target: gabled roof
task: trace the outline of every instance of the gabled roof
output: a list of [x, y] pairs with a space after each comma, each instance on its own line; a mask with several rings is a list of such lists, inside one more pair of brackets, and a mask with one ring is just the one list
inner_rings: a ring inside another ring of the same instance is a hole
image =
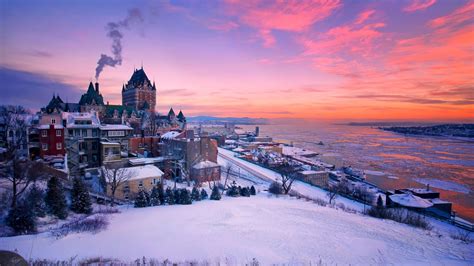
[[102, 95], [95, 90], [94, 86], [91, 81], [90, 83], [87, 92], [81, 96], [81, 98], [79, 102], [79, 105], [92, 105], [90, 104], [104, 105], [103, 99]]
[[145, 83], [151, 85], [151, 82], [147, 76], [142, 67], [141, 69], [135, 70], [130, 79], [128, 83], [128, 84], [141, 85]]

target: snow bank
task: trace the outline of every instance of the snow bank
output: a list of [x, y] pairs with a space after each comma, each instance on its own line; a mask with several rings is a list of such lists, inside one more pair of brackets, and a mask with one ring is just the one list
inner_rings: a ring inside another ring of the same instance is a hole
[[445, 235], [441, 236], [405, 225], [360, 215], [351, 214], [303, 201], [285, 197], [277, 198], [262, 194], [249, 198], [225, 198], [220, 201], [207, 200], [190, 205], [161, 206], [138, 209], [122, 209], [122, 213], [112, 215], [108, 229], [94, 235], [88, 233], [72, 234], [58, 240], [44, 233], [37, 236], [24, 236], [5, 238], [0, 238], [1, 249], [16, 250], [27, 258], [36, 258], [67, 259], [75, 256], [79, 258], [97, 256], [117, 258], [130, 261], [142, 257], [163, 259], [167, 258], [173, 261], [194, 260], [216, 261], [216, 258], [226, 258], [237, 263], [251, 261], [254, 257], [263, 265], [278, 263], [306, 264], [320, 262], [324, 264], [356, 265], [393, 264], [472, 265], [474, 261], [474, 244], [464, 244]]

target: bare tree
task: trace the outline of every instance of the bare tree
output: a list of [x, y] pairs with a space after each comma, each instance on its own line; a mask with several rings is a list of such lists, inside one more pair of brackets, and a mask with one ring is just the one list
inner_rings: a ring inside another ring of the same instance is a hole
[[142, 127], [145, 132], [146, 135], [155, 136], [157, 135], [158, 128], [157, 121], [158, 123], [157, 118], [158, 114], [153, 110], [150, 110], [143, 115], [142, 122]]
[[8, 181], [11, 185], [12, 198], [11, 207], [15, 207], [19, 196], [27, 189], [32, 182], [43, 177], [44, 173], [43, 169], [44, 164], [40, 162], [35, 162], [23, 157], [20, 151], [24, 149], [27, 143], [26, 130], [27, 125], [26, 118], [29, 112], [21, 106], [0, 106], [0, 123], [2, 127], [2, 131], [0, 137], [0, 141], [3, 147], [2, 153], [5, 160], [0, 163], [0, 178]]
[[129, 180], [135, 175], [134, 171], [124, 167], [122, 163], [105, 163], [101, 169], [103, 178], [105, 179], [106, 185], [108, 187], [110, 187], [111, 201], [111, 206], [114, 206], [115, 202], [115, 194], [118, 188], [120, 187]]
[[348, 183], [347, 179], [342, 179], [342, 180], [337, 183], [338, 184], [329, 185], [328, 188], [327, 196], [329, 199], [329, 204], [332, 204], [333, 200], [335, 200], [339, 194], [346, 194], [349, 189], [348, 187]]
[[[225, 190], [227, 186], [227, 182], [230, 175], [233, 170], [234, 166], [232, 165], [234, 164], [228, 163], [223, 167], [226, 174], [226, 176], [224, 184], [224, 188]], [[224, 192], [225, 191], [221, 192], [224, 193]]]

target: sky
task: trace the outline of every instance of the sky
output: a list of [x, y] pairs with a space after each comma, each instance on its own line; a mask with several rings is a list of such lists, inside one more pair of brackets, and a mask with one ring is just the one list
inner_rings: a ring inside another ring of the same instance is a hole
[[46, 105], [54, 93], [71, 102], [77, 102], [89, 83], [96, 80], [96, 69], [101, 56], [113, 66], [104, 65], [98, 77], [103, 98], [112, 104], [121, 104], [121, 86], [129, 80], [134, 69], [143, 67], [149, 78], [157, 83], [157, 111], [163, 113], [171, 107], [182, 110], [188, 116], [203, 115], [245, 117], [357, 120], [401, 120], [474, 121], [474, 1], [456, 0], [421, 0], [347, 1], [337, 0], [291, 1], [244, 1], [232, 0], [210, 1], [102, 1], [0, 0], [0, 78], [1, 104], [22, 104], [34, 110]]

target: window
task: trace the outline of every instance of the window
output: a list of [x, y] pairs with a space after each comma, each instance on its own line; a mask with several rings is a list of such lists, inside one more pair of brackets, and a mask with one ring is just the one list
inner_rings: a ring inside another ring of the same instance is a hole
[[83, 137], [87, 137], [87, 129], [83, 129], [82, 131], [82, 135]]
[[92, 160], [93, 162], [97, 162], [98, 156], [95, 154], [92, 155]]
[[143, 181], [139, 181], [139, 182], [138, 186], [141, 187], [143, 186]]
[[42, 130], [42, 137], [47, 137], [47, 130]]
[[118, 131], [108, 131], [108, 136], [111, 137], [118, 137], [125, 136], [125, 132], [120, 130]]
[[58, 136], [58, 137], [62, 135], [62, 134], [61, 130], [56, 130], [56, 136]]
[[56, 124], [56, 120], [55, 119], [51, 119], [51, 124]]
[[73, 136], [73, 132], [75, 132], [71, 129], [68, 131], [69, 133], [68, 132], [69, 136]]
[[97, 137], [98, 135], [98, 131], [95, 129], [92, 130], [92, 135], [93, 137]]
[[57, 150], [61, 150], [62, 148], [62, 143], [58, 142], [60, 143], [56, 143], [56, 148]]
[[42, 149], [44, 150], [48, 150], [48, 145], [46, 144], [42, 144]]

